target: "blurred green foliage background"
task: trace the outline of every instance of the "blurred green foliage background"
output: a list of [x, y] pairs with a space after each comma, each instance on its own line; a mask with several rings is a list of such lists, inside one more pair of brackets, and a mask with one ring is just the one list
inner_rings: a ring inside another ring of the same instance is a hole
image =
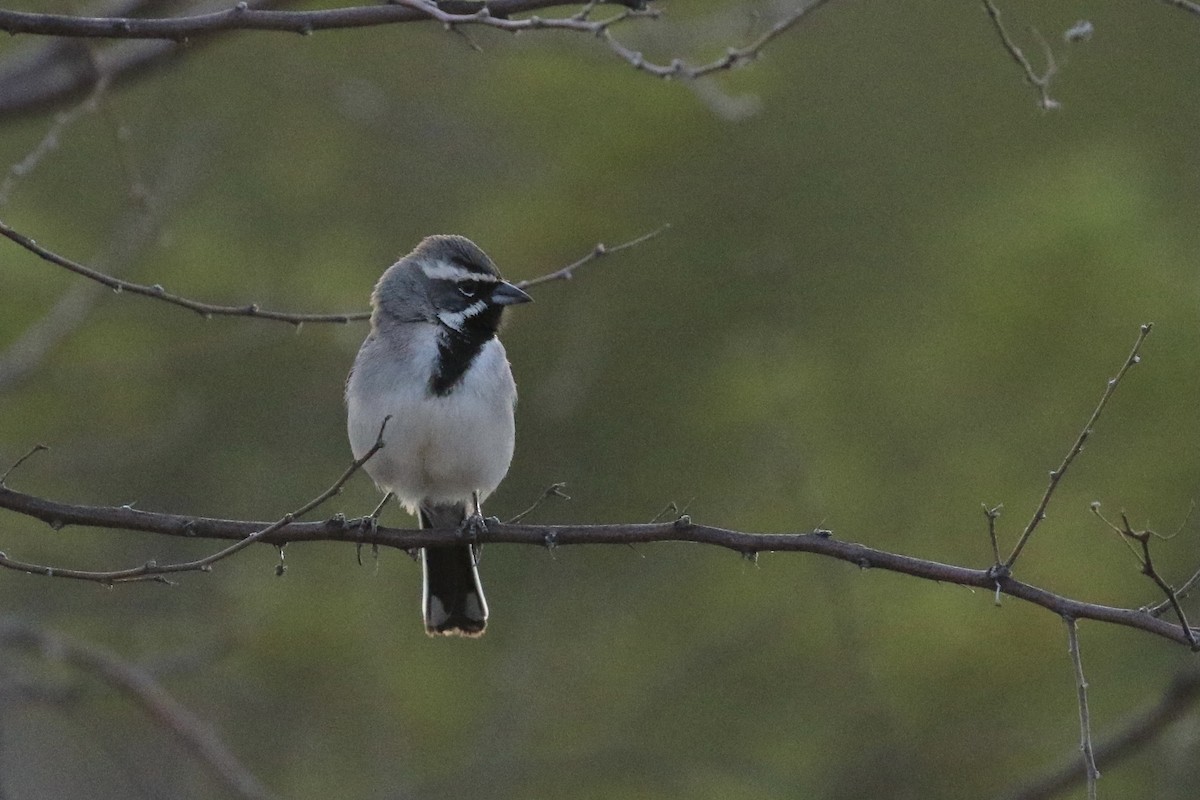
[[[547, 31], [515, 37], [473, 27], [462, 37], [416, 24], [320, 34], [232, 34], [109, 94], [0, 210], [5, 221], [59, 252], [92, 263], [131, 209], [129, 167], [174, 200], [152, 245], [120, 274], [199, 299], [300, 311], [361, 311], [377, 274], [429, 232], [462, 232], [482, 245], [511, 279], [530, 278], [669, 222], [668, 234], [536, 291], [537, 303], [513, 313], [504, 336], [519, 386], [517, 457], [487, 512], [510, 517], [554, 481], [567, 481], [571, 502], [544, 505], [533, 521], [648, 521], [673, 500], [698, 521], [745, 530], [798, 531], [826, 525], [840, 538], [975, 568], [991, 561], [981, 503], [1005, 505], [998, 530], [1011, 547], [1059, 461], [1146, 320], [1157, 327], [1020, 563], [1017, 577], [1081, 599], [1134, 607], [1160, 599], [1121, 543], [1087, 511], [1092, 500], [1166, 533], [1183, 525], [1200, 482], [1199, 390], [1200, 20], [1161, 3], [1003, 2], [1009, 29], [1040, 64], [1033, 24], [1046, 36], [1062, 68], [1051, 89], [1062, 110], [1044, 114], [976, 2], [832, 3], [714, 87], [759, 111], [725, 120], [699, 92], [634, 71], [591, 38]], [[292, 798], [988, 798], [1073, 756], [1080, 732], [1063, 622], [1019, 602], [801, 555], [763, 554], [755, 565], [718, 549], [679, 545], [563, 548], [488, 547], [482, 564], [493, 617], [482, 641], [430, 641], [419, 624], [419, 569], [393, 551], [358, 567], [352, 547], [291, 546], [282, 578], [272, 548], [255, 548], [176, 585], [99, 586], [2, 573], [0, 595], [5, 611], [87, 639], [141, 663], [184, 657], [163, 679], [279, 795]], [[10, 463], [37, 441], [54, 448], [19, 469], [12, 486], [59, 500], [271, 520], [324, 489], [348, 463], [341, 385], [366, 328], [209, 319], [142, 298], [103, 292], [83, 325], [30, 376], [0, 393], [0, 462]], [[222, 797], [192, 759], [108, 690], [89, 682], [69, 706], [3, 703], [0, 766], [5, 798]], [[1084, 622], [1080, 636], [1098, 737], [1153, 701], [1192, 655], [1142, 633]], [[13, 557], [65, 566], [108, 568], [207, 554], [215, 544], [45, 525], [2, 514], [0, 548]], [[787, 3], [662, 1], [663, 20], [621, 26], [617, 37], [657, 59], [708, 60], [767, 24]], [[1200, 792], [1200, 716], [1190, 715], [1147, 752], [1104, 773], [1102, 797], [1188, 799]], [[0, 242], [0, 348], [13, 341], [79, 279]], [[1193, 517], [1157, 555], [1167, 579], [1180, 582], [1200, 564], [1200, 523]], [[49, 126], [49, 113], [0, 126], [0, 165], [19, 162]], [[362, 476], [321, 513], [366, 514], [378, 495]], [[0, 677], [57, 678], [44, 661], [8, 655]], [[1065, 45], [1060, 33], [1082, 17], [1096, 26], [1091, 41]], [[0, 43], [0, 58], [32, 43], [20, 37]], [[412, 524], [395, 508], [385, 524]]]

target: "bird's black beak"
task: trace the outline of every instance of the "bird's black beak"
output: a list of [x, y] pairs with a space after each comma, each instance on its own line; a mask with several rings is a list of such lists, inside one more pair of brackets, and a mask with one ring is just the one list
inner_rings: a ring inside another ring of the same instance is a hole
[[502, 281], [491, 291], [490, 300], [492, 304], [501, 306], [518, 304], [530, 302], [534, 299], [524, 291], [516, 286], [506, 281]]

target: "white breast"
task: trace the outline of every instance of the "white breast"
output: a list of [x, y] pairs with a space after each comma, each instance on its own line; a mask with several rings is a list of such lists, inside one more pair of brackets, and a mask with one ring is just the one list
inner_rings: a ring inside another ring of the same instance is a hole
[[428, 387], [437, 355], [437, 326], [413, 323], [402, 337], [369, 337], [360, 351], [347, 387], [348, 431], [353, 453], [358, 459], [375, 444], [384, 416], [391, 416], [384, 433], [385, 446], [364, 467], [381, 489], [392, 492], [412, 512], [420, 502], [467, 502], [476, 491], [481, 499], [493, 491], [507, 472], [513, 454], [515, 386], [504, 349], [497, 338], [486, 343], [452, 392], [444, 396], [433, 395]]

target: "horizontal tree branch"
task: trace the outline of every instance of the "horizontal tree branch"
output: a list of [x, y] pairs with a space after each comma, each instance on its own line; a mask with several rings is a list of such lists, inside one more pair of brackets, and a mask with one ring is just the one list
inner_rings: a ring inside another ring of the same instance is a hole
[[[612, 37], [611, 27], [633, 17], [657, 17], [659, 12], [648, 7], [649, 0], [604, 0], [625, 8], [598, 20], [592, 16], [599, 2], [591, 0], [570, 16], [512, 16], [552, 6], [571, 5], [560, 0], [490, 0], [486, 3], [454, 0], [435, 3], [430, 0], [392, 0], [388, 4], [327, 9], [293, 11], [262, 7], [266, 0], [243, 0], [231, 8], [168, 18], [155, 18], [104, 16], [98, 17], [22, 12], [0, 9], [0, 30], [50, 36], [95, 39], [190, 41], [194, 38], [203, 40], [215, 34], [249, 30], [310, 34], [314, 31], [433, 21], [451, 30], [464, 25], [479, 25], [513, 33], [537, 30], [567, 30], [603, 39], [613, 53], [636, 69], [659, 78], [693, 80], [715, 73], [740, 67], [756, 59], [766, 45], [795, 26], [802, 18], [831, 0], [803, 0], [772, 24], [764, 33], [743, 47], [726, 47], [724, 54], [706, 64], [692, 65], [677, 57], [666, 63], [655, 63]], [[129, 62], [131, 67], [147, 64], [164, 53], [154, 52]], [[23, 102], [20, 107], [28, 107], [33, 100]]]
[[[250, 2], [239, 2], [224, 10], [174, 17], [154, 18], [132, 17], [92, 17], [0, 9], [0, 30], [13, 34], [27, 34], [74, 38], [161, 39], [180, 41], [218, 33], [252, 30], [309, 34], [315, 31], [434, 21], [452, 25], [477, 24], [513, 31], [541, 28], [562, 28], [594, 33], [606, 22], [594, 22], [583, 17], [509, 19], [514, 15], [560, 6], [579, 5], [561, 0], [489, 0], [485, 3], [454, 0], [438, 4], [424, 0], [393, 0], [389, 4], [295, 11], [257, 8]], [[605, 0], [626, 7], [631, 11], [643, 9], [645, 4], [637, 0]]]
[[[818, 530], [806, 533], [750, 533], [696, 524], [686, 516], [672, 522], [641, 524], [564, 525], [510, 525], [491, 520], [480, 542], [533, 545], [551, 548], [574, 545], [626, 545], [659, 542], [688, 542], [725, 548], [746, 555], [768, 552], [803, 552], [833, 558], [859, 566], [904, 574], [933, 581], [997, 591], [1044, 608], [1060, 616], [1094, 620], [1141, 630], [1186, 646], [1189, 638], [1179, 625], [1161, 620], [1142, 610], [1113, 607], [1071, 599], [1006, 576], [997, 576], [992, 568], [977, 569], [940, 563], [836, 539], [830, 531]], [[63, 503], [0, 487], [0, 507], [41, 520], [57, 530], [69, 525], [137, 531], [189, 538], [242, 540], [266, 529], [270, 522], [219, 519], [145, 511], [126, 506], [89, 506]], [[402, 549], [446, 545], [456, 534], [449, 531], [378, 528], [338, 515], [322, 522], [290, 523], [255, 539], [263, 543], [278, 546], [303, 542], [324, 541], [374, 545]]]

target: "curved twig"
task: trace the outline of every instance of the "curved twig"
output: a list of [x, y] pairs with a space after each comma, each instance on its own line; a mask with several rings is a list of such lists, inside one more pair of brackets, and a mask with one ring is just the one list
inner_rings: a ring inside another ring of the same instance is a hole
[[0, 645], [37, 650], [47, 657], [65, 662], [109, 684], [127, 696], [160, 726], [176, 737], [234, 796], [250, 800], [269, 800], [275, 796], [250, 773], [224, 744], [210, 726], [176, 701], [150, 674], [102, 649], [15, 619], [0, 620]]
[[[211, 304], [171, 293], [159, 284], [149, 285], [136, 283], [118, 278], [65, 257], [40, 245], [32, 238], [15, 230], [0, 220], [0, 236], [4, 236], [42, 259], [116, 291], [152, 298], [193, 311], [207, 318], [218, 316], [246, 317], [290, 323], [298, 327], [305, 323], [344, 323], [367, 320], [371, 316], [369, 311], [329, 314], [314, 314], [287, 312], [264, 309], [255, 303], [233, 306]], [[596, 245], [589, 254], [569, 265], [543, 276], [520, 282], [520, 286], [527, 287], [557, 280], [569, 280], [575, 269], [592, 260], [630, 248], [657, 236], [669, 228], [669, 224], [624, 243], [608, 248], [601, 244]]]

